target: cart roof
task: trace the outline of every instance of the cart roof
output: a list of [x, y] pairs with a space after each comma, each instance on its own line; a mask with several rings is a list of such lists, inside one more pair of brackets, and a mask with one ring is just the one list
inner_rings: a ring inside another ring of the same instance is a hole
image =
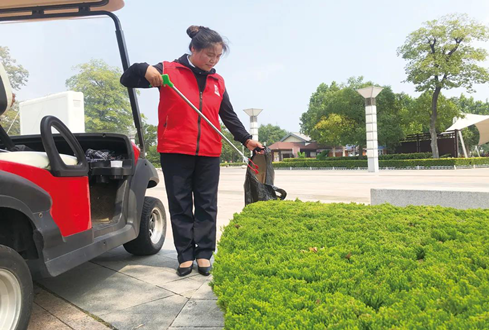
[[107, 11], [112, 12], [121, 9], [124, 5], [124, 0], [87, 0], [83, 1], [77, 0], [2, 0], [0, 3], [0, 17], [4, 17], [24, 15], [31, 15], [35, 11], [43, 10], [45, 14], [56, 13], [71, 13], [80, 11], [80, 8], [88, 9], [91, 11]]

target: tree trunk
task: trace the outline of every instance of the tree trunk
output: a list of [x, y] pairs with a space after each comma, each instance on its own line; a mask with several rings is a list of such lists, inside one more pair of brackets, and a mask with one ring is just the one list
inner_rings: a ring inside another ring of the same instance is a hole
[[336, 157], [336, 149], [337, 148], [333, 147], [332, 152], [333, 153], [333, 157]]
[[432, 107], [430, 124], [431, 146], [433, 158], [439, 158], [438, 144], [437, 137], [436, 127], [437, 113], [437, 104], [441, 89], [440, 87], [436, 87], [432, 98]]

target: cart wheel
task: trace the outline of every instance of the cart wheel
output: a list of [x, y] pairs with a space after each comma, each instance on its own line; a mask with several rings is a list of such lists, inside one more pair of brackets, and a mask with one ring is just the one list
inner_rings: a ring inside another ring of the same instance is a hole
[[27, 329], [31, 315], [33, 300], [33, 285], [31, 275], [26, 263], [22, 257], [14, 250], [6, 246], [0, 245], [0, 329], [13, 330], [20, 330]]
[[152, 197], [145, 197], [141, 219], [139, 237], [123, 245], [126, 251], [135, 255], [152, 255], [158, 253], [161, 249], [164, 243], [167, 226], [166, 215], [164, 207], [160, 200]]

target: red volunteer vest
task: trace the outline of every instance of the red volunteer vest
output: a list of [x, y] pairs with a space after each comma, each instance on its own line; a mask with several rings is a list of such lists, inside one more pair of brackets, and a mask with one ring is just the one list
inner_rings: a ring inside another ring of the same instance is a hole
[[[161, 87], [158, 114], [159, 121], [158, 126], [158, 143], [157, 152], [162, 153], [173, 153], [213, 157], [220, 157], [222, 145], [220, 135], [212, 129], [210, 125], [203, 119], [170, 87]], [[163, 62], [163, 74], [168, 74], [173, 84], [212, 122], [214, 126], [220, 129], [219, 116], [219, 111], [223, 98], [225, 87], [223, 78], [217, 74], [208, 74], [205, 90], [201, 96], [198, 86], [197, 81], [192, 70], [176, 62]]]

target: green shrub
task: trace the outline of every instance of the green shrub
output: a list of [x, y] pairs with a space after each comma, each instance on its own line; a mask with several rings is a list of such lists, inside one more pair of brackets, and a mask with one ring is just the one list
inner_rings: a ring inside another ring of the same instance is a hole
[[284, 167], [344, 167], [348, 168], [363, 167], [367, 167], [367, 160], [335, 160], [337, 161], [321, 160], [309, 159], [297, 159], [297, 161], [287, 162], [274, 162], [272, 163], [275, 168]]
[[220, 166], [226, 167], [229, 166], [239, 166], [246, 165], [246, 163], [242, 162], [231, 163], [223, 162], [224, 163], [220, 163]]
[[[485, 157], [478, 158], [451, 158], [429, 159], [401, 159], [379, 160], [379, 167], [404, 168], [414, 168], [418, 166], [429, 168], [439, 166], [461, 166], [484, 165], [489, 165], [489, 158]], [[275, 168], [300, 167], [314, 167], [316, 168], [321, 167], [328, 168], [333, 167], [356, 168], [364, 168], [368, 167], [367, 159], [360, 160], [350, 159], [346, 157], [342, 157], [342, 160], [331, 160], [324, 161], [313, 159], [298, 159], [292, 162], [274, 162], [273, 165]]]
[[432, 153], [409, 153], [405, 154], [393, 154], [379, 155], [379, 160], [401, 159], [425, 159], [432, 158]]
[[[432, 153], [411, 153], [407, 154], [393, 154], [379, 155], [379, 160], [402, 159], [425, 159], [432, 158]], [[338, 161], [351, 160], [364, 160], [368, 158], [365, 156], [358, 156], [336, 157], [328, 157], [322, 153], [316, 156], [316, 160]], [[282, 161], [285, 162], [293, 162], [301, 159], [296, 158], [289, 158]], [[450, 157], [450, 155], [443, 155], [442, 158]], [[312, 158], [309, 160], [313, 160]]]
[[460, 210], [438, 207], [394, 207], [389, 205], [371, 206], [352, 204], [331, 204], [271, 201], [252, 204], [246, 207], [242, 213], [236, 214], [222, 235], [215, 260], [212, 285], [220, 307], [225, 311], [225, 329], [487, 329], [489, 322], [489, 210]]
[[320, 153], [316, 155], [316, 158], [319, 160], [323, 160], [329, 157], [328, 156], [328, 155], [330, 151], [331, 150], [328, 149], [324, 150]]

